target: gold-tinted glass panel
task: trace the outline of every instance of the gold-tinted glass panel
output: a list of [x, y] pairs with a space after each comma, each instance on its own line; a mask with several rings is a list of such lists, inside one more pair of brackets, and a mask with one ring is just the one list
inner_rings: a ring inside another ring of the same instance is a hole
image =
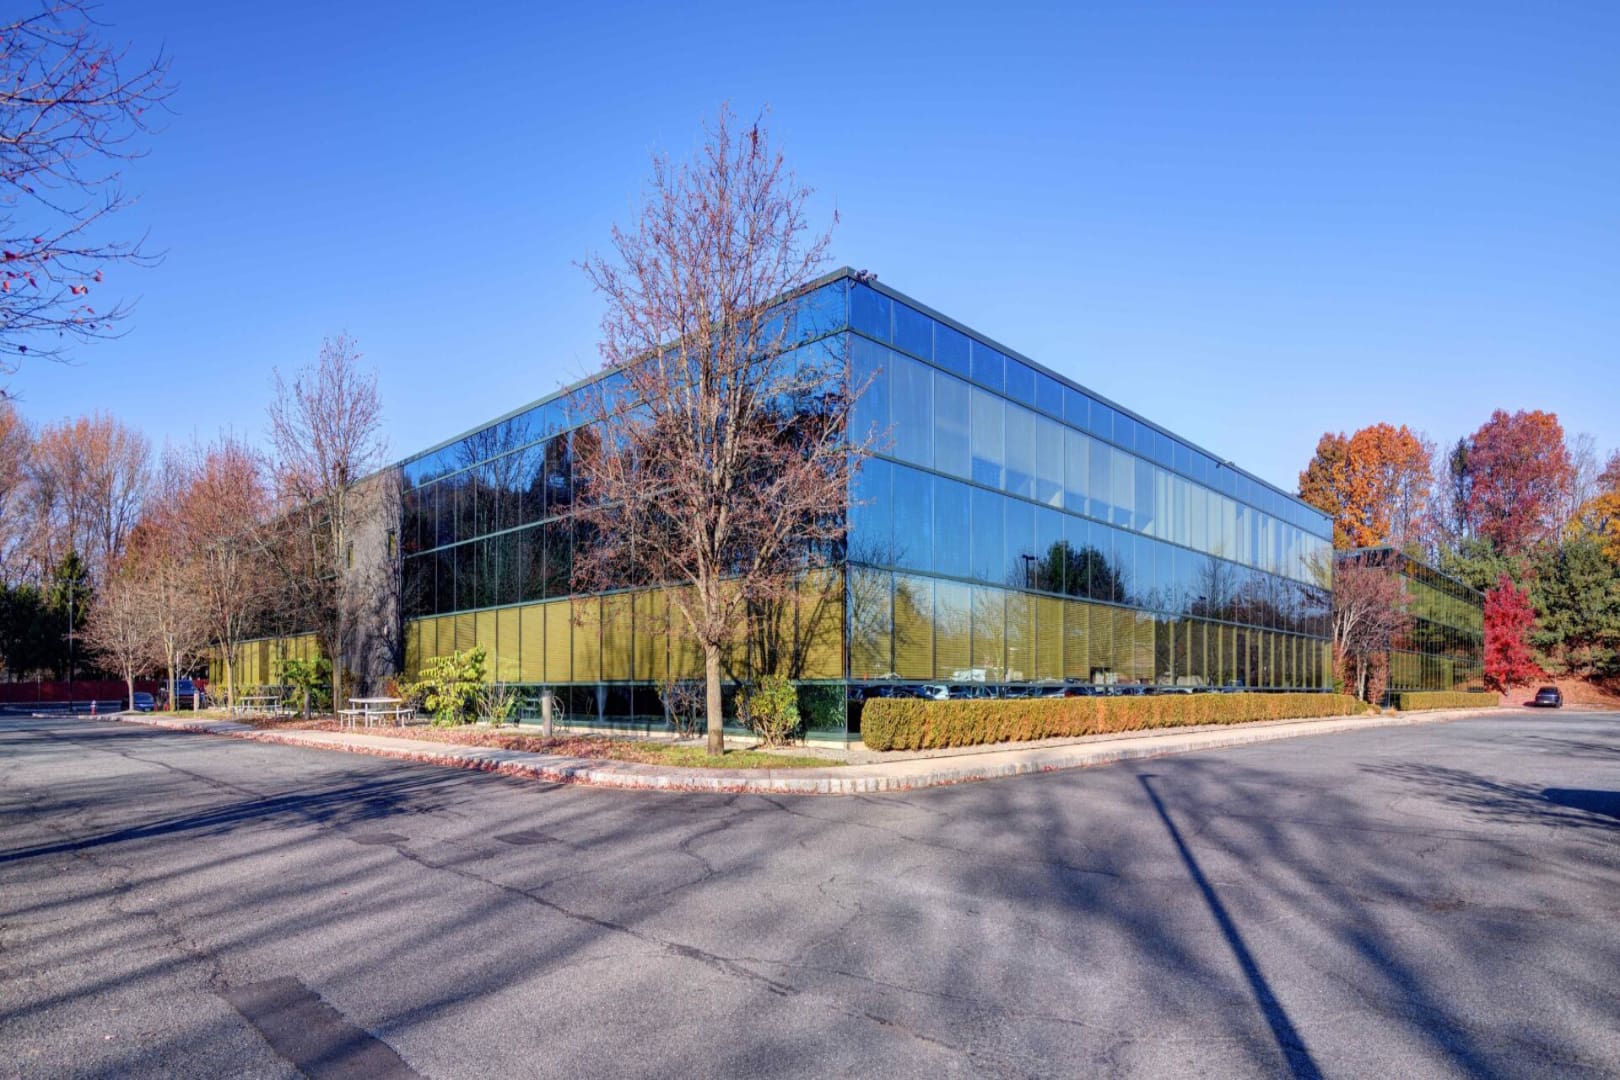
[[545, 605], [545, 680], [549, 683], [566, 683], [572, 681], [572, 628], [568, 601], [555, 601]]
[[601, 603], [599, 597], [571, 600], [573, 625], [573, 679], [577, 682], [593, 682], [601, 678], [602, 660], [601, 635]]
[[1005, 593], [1002, 589], [974, 587], [971, 591], [972, 658], [972, 677], [977, 681], [999, 682], [1005, 678], [1006, 664], [1006, 606]]
[[939, 581], [935, 583], [935, 676], [942, 679], [957, 681], [966, 679], [972, 666], [971, 629], [971, 590], [969, 586], [955, 582]]
[[1034, 678], [1036, 662], [1035, 607], [1032, 594], [1010, 590], [1006, 595], [1006, 678], [1010, 681], [1027, 681]]
[[839, 678], [843, 673], [844, 592], [841, 572], [825, 569], [810, 572], [799, 585], [798, 640], [803, 651], [799, 663], [802, 678]]
[[632, 646], [633, 630], [632, 613], [633, 599], [630, 594], [622, 593], [603, 597], [601, 610], [602, 628], [602, 678], [610, 680], [629, 680], [632, 676]]
[[531, 604], [520, 608], [520, 634], [522, 649], [519, 667], [519, 680], [525, 683], [537, 684], [545, 682], [545, 606], [538, 604]]
[[908, 679], [930, 679], [934, 674], [933, 611], [933, 582], [927, 578], [896, 574], [894, 592], [894, 670], [900, 677]]
[[888, 572], [861, 567], [850, 567], [849, 574], [850, 669], [852, 678], [863, 679], [882, 678], [892, 674], [892, 601], [891, 576]]
[[520, 620], [520, 609], [513, 607], [498, 609], [496, 616], [496, 636], [498, 651], [494, 668], [494, 678], [500, 682], [517, 682], [520, 678], [521, 643]]
[[1043, 680], [1056, 680], [1063, 678], [1064, 668], [1063, 601], [1049, 597], [1041, 597], [1036, 599], [1036, 678]]
[[1078, 601], [1064, 601], [1063, 650], [1063, 671], [1065, 678], [1090, 681], [1091, 677], [1089, 646], [1090, 639], [1088, 605]]

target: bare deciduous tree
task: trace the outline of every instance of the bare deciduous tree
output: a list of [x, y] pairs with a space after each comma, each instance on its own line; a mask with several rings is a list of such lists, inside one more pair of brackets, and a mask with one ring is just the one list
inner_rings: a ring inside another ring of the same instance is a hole
[[208, 446], [193, 448], [188, 455], [184, 489], [178, 501], [179, 525], [185, 537], [195, 594], [211, 643], [221, 651], [227, 700], [235, 701], [235, 649], [252, 631], [270, 597], [257, 530], [265, 519], [271, 501], [261, 461], [246, 443], [227, 434]]
[[9, 401], [0, 400], [0, 587], [15, 586], [27, 577], [31, 513], [29, 509], [30, 470], [33, 436], [27, 424]]
[[7, 17], [0, 25], [0, 373], [10, 373], [25, 355], [57, 356], [66, 340], [87, 340], [111, 334], [128, 310], [122, 303], [93, 301], [108, 264], [144, 260], [139, 243], [106, 238], [101, 234], [106, 220], [133, 201], [120, 187], [120, 163], [140, 155], [140, 138], [150, 132], [150, 119], [169, 97], [167, 61], [161, 54], [149, 62], [132, 63], [126, 51], [104, 42], [84, 0], [41, 0], [31, 12]]
[[278, 527], [269, 533], [280, 541], [270, 545], [291, 600], [304, 623], [301, 629], [313, 632], [332, 665], [333, 702], [341, 701], [345, 647], [349, 639], [351, 601], [348, 575], [352, 538], [367, 514], [376, 512], [377, 501], [358, 497], [354, 486], [383, 463], [386, 448], [380, 433], [382, 411], [375, 370], [364, 368], [354, 339], [345, 334], [324, 341], [316, 363], [299, 371], [290, 384], [277, 371], [274, 377], [275, 396], [269, 408], [270, 434], [275, 453], [274, 478], [279, 505]]
[[613, 259], [595, 256], [583, 268], [606, 301], [601, 352], [610, 374], [587, 399], [594, 435], [576, 444], [580, 547], [573, 570], [577, 590], [668, 585], [681, 628], [704, 652], [708, 747], [713, 754], [723, 751], [721, 674], [727, 643], [741, 640], [750, 607], [785, 597], [817, 550], [841, 539], [851, 457], [845, 438], [853, 392], [842, 355], [784, 355], [808, 309], [791, 297], [823, 265], [829, 234], [811, 234], [805, 217], [808, 189], [796, 182], [758, 120], [739, 133], [728, 110], [723, 110], [700, 151], [683, 166], [655, 155], [651, 184], [635, 224], [612, 232]]
[[192, 577], [187, 540], [177, 510], [184, 495], [188, 471], [182, 455], [172, 451], [164, 455], [149, 510], [131, 533], [122, 569], [137, 582], [136, 597], [145, 612], [150, 664], [166, 674], [171, 709], [176, 701], [176, 683], [207, 644], [208, 630]]
[[1383, 554], [1367, 553], [1355, 559], [1339, 561], [1333, 573], [1332, 638], [1335, 656], [1345, 664], [1347, 678], [1353, 674], [1353, 688], [1356, 696], [1367, 699], [1369, 673], [1380, 655], [1386, 654], [1398, 637], [1409, 630], [1412, 620], [1403, 579]]
[[141, 583], [133, 573], [114, 569], [98, 591], [84, 629], [85, 642], [92, 651], [104, 660], [110, 669], [118, 671], [126, 682], [127, 699], [133, 708], [135, 679], [151, 670], [153, 653], [154, 629]]
[[41, 573], [47, 573], [70, 551], [77, 551], [85, 559], [93, 581], [98, 581], [123, 552], [123, 547], [140, 514], [150, 478], [151, 447], [145, 437], [106, 413], [95, 414], [44, 426], [33, 443], [30, 469], [34, 556]]

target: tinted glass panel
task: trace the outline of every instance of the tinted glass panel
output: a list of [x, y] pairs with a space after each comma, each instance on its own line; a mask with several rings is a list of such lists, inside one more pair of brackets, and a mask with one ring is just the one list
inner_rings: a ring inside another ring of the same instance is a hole
[[1004, 489], [1015, 495], [1027, 498], [1034, 498], [1035, 448], [1035, 414], [1025, 409], [1009, 404], [1004, 411], [1005, 451]]
[[891, 340], [891, 319], [892, 301], [863, 284], [855, 284], [850, 293], [850, 322], [854, 329], [885, 342]]
[[969, 531], [965, 526], [971, 519], [969, 488], [965, 485], [936, 476], [933, 480], [934, 544], [934, 568], [937, 573], [965, 577], [971, 576]]
[[1016, 589], [1033, 589], [1036, 573], [1035, 506], [1022, 501], [1009, 499], [1005, 501], [1005, 559], [1002, 581]]
[[1005, 357], [995, 350], [976, 341], [972, 345], [971, 367], [974, 380], [999, 392], [1005, 389]]
[[1006, 386], [1006, 393], [1015, 400], [1030, 406], [1035, 405], [1035, 373], [1032, 369], [1020, 362], [1008, 357], [1005, 362]]
[[934, 409], [934, 466], [940, 471], [964, 478], [971, 476], [970, 428], [969, 413], [969, 387], [965, 382], [936, 372], [933, 379]]
[[932, 409], [931, 368], [920, 362], [892, 352], [888, 358], [891, 365], [889, 384], [893, 454], [901, 459], [923, 466], [932, 465]]
[[1056, 417], [1063, 416], [1063, 399], [1064, 387], [1055, 379], [1043, 373], [1037, 373], [1036, 405], [1042, 411]]
[[894, 343], [898, 348], [921, 358], [931, 360], [933, 356], [933, 319], [903, 304], [895, 304], [894, 309]]
[[1004, 529], [1003, 495], [974, 488], [971, 494], [971, 510], [972, 516], [970, 541], [973, 577], [986, 581], [997, 582], [1001, 580], [1004, 555], [1003, 533]]
[[1039, 417], [1037, 421], [1036, 464], [1036, 500], [1050, 506], [1061, 506], [1063, 502], [1065, 452], [1064, 430], [1061, 424], [1045, 417]]
[[948, 326], [941, 324], [935, 324], [934, 357], [936, 364], [962, 376], [970, 375], [969, 340], [967, 336]]
[[929, 475], [902, 467], [895, 469], [893, 484], [893, 547], [895, 564], [910, 569], [928, 571], [932, 569], [933, 531], [932, 485]]
[[872, 458], [864, 461], [851, 482], [852, 494], [849, 512], [849, 558], [854, 561], [888, 566], [892, 558], [893, 465], [881, 459]]
[[998, 488], [1002, 486], [1003, 446], [1003, 399], [974, 387], [971, 391], [971, 427], [972, 479], [979, 483]]

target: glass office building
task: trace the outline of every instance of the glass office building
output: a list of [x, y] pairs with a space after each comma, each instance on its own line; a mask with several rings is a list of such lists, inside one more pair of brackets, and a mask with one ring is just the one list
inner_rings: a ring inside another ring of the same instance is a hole
[[1409, 629], [1396, 637], [1389, 652], [1388, 692], [1483, 690], [1483, 596], [1470, 586], [1390, 547], [1356, 549], [1339, 554], [1338, 560], [1377, 567], [1401, 576], [1412, 616]]
[[[725, 668], [738, 681], [772, 668], [798, 679], [811, 736], [843, 740], [858, 732], [859, 702], [872, 693], [1021, 694], [1066, 683], [1316, 690], [1330, 688], [1331, 526], [1318, 510], [1075, 383], [861, 274], [845, 269], [811, 283], [798, 311], [794, 347], [848, 359], [854, 385], [865, 385], [852, 430], [883, 435], [851, 484], [846, 548], [801, 582], [796, 599], [740, 635]], [[429, 657], [483, 643], [492, 658], [492, 679], [555, 691], [570, 720], [635, 723], [662, 717], [658, 689], [671, 679], [701, 677], [701, 653], [680, 635], [668, 597], [656, 590], [579, 596], [571, 592], [577, 456], [593, 437], [575, 386], [400, 463], [401, 664], [410, 672]]]

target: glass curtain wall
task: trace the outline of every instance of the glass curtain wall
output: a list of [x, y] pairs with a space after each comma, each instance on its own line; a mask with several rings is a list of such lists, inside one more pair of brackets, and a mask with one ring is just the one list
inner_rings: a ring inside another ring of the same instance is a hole
[[1321, 690], [1331, 685], [1328, 655], [1332, 555], [1329, 524], [1322, 514], [1153, 427], [878, 289], [857, 282], [850, 291], [852, 380], [870, 386], [860, 429], [888, 433], [852, 482], [848, 559], [849, 677], [874, 692], [918, 682], [994, 686], [1064, 681]]

